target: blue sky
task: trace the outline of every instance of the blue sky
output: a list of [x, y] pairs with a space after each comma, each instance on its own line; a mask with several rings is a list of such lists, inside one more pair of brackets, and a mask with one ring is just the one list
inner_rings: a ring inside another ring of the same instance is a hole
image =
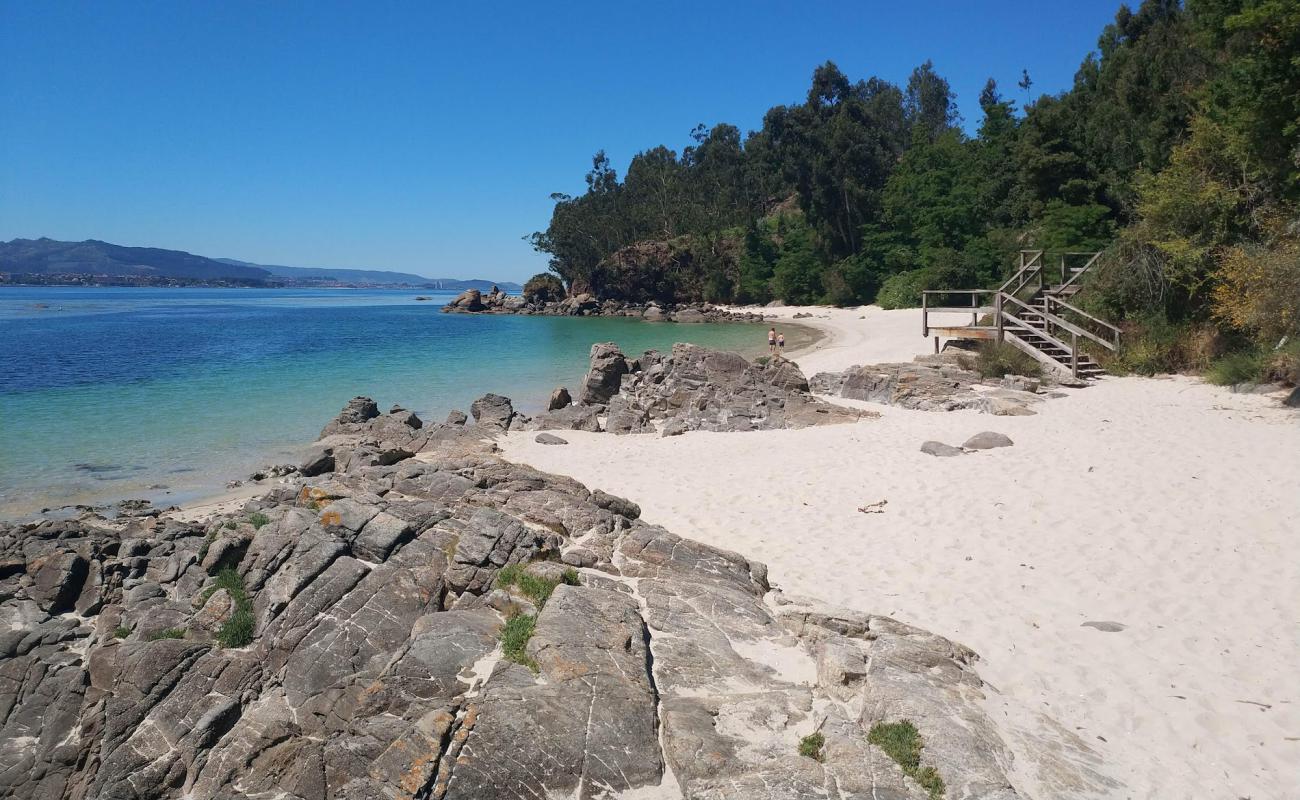
[[978, 123], [977, 93], [990, 76], [1015, 100], [1022, 67], [1031, 71], [1034, 95], [1067, 89], [1078, 65], [1119, 5], [1114, 2], [847, 2], [536, 3], [130, 2], [0, 2], [0, 237], [90, 238], [286, 265], [398, 269], [433, 276], [523, 279], [546, 266], [520, 236], [547, 225], [551, 191], [579, 193], [592, 153], [604, 147], [621, 173], [634, 153], [662, 142], [679, 151], [695, 123], [731, 122], [746, 131], [757, 127], [766, 108], [803, 99], [814, 66], [833, 59], [853, 80], [875, 74], [900, 84], [927, 57], [952, 84], [968, 127]]

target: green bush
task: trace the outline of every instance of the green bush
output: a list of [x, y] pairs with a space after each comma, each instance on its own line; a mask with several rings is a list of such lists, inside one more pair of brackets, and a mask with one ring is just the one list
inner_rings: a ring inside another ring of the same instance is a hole
[[185, 635], [185, 628], [168, 628], [153, 632], [146, 637], [146, 641], [155, 641], [165, 639], [183, 639]]
[[880, 748], [896, 762], [911, 777], [929, 793], [931, 800], [937, 800], [943, 796], [945, 789], [944, 782], [933, 767], [922, 766], [920, 762], [923, 745], [919, 732], [910, 720], [903, 720], [896, 723], [876, 723], [869, 732], [868, 741]]
[[811, 758], [820, 762], [823, 758], [822, 750], [825, 740], [822, 733], [817, 732], [802, 738], [799, 743], [798, 748], [799, 755]]
[[1219, 385], [1233, 385], [1241, 383], [1263, 381], [1267, 368], [1267, 354], [1257, 350], [1245, 350], [1226, 354], [1212, 362], [1207, 369], [1204, 377], [1208, 382]]
[[538, 273], [532, 277], [523, 285], [522, 295], [531, 302], [550, 302], [564, 299], [566, 295], [563, 283], [557, 275], [550, 273]]
[[523, 665], [536, 673], [538, 668], [535, 662], [526, 654], [526, 646], [534, 632], [536, 621], [536, 615], [515, 614], [509, 618], [500, 633], [504, 657], [511, 662]]
[[913, 308], [921, 306], [922, 292], [930, 287], [931, 276], [928, 270], [922, 268], [895, 274], [885, 279], [876, 297], [876, 304], [885, 309]]
[[267, 515], [259, 511], [249, 515], [248, 520], [254, 527], [255, 529], [259, 529], [267, 524], [269, 524], [271, 520]]
[[983, 378], [999, 378], [1008, 374], [1035, 377], [1042, 376], [1042, 365], [1036, 359], [1013, 345], [1005, 342], [986, 341], [981, 343], [972, 362], [974, 367]]
[[1300, 339], [1279, 348], [1253, 347], [1227, 353], [1211, 362], [1204, 375], [1206, 381], [1219, 385], [1233, 385], [1241, 383], [1264, 383], [1275, 382], [1290, 386], [1300, 384]]
[[1170, 323], [1162, 315], [1149, 315], [1126, 326], [1117, 353], [1100, 355], [1103, 367], [1115, 374], [1152, 375], [1174, 373], [1201, 373], [1224, 351], [1223, 337], [1215, 328], [1204, 325]]
[[118, 626], [113, 632], [114, 637], [118, 639], [126, 639], [132, 632], [132, 628], [125, 626]]

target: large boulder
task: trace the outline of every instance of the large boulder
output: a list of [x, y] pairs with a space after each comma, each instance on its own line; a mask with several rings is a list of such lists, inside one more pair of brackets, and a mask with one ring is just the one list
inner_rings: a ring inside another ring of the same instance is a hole
[[606, 404], [619, 391], [622, 376], [629, 371], [625, 356], [613, 342], [593, 344], [590, 353], [590, 368], [583, 382], [579, 400], [585, 405]]
[[471, 404], [471, 412], [476, 424], [487, 427], [493, 427], [508, 430], [515, 415], [512, 404], [509, 398], [496, 394], [488, 393]]
[[480, 290], [471, 288], [466, 290], [459, 295], [451, 302], [451, 307], [460, 310], [472, 312], [484, 311], [485, 307], [483, 303], [483, 296]]
[[549, 411], [553, 411], [567, 407], [573, 402], [571, 396], [566, 387], [561, 386], [556, 388], [552, 393], [549, 399], [547, 407]]

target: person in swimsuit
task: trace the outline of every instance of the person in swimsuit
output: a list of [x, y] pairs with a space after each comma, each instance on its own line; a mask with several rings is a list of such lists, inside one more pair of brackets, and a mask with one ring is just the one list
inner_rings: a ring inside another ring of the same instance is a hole
[[768, 334], [769, 353], [776, 354], [777, 342], [777, 334], [775, 328], [770, 328]]
[[777, 334], [777, 352], [783, 354], [784, 351], [785, 338], [783, 333]]

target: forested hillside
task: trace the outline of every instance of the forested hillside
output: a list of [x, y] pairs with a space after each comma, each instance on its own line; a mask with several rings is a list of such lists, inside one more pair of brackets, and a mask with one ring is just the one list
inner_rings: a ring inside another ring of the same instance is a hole
[[1123, 5], [1080, 66], [1070, 91], [1018, 104], [1033, 94], [1031, 74], [1009, 89], [989, 80], [980, 98], [981, 117], [974, 137], [963, 132], [948, 82], [926, 61], [902, 87], [874, 77], [854, 81], [829, 62], [816, 68], [805, 100], [768, 109], [761, 129], [744, 135], [729, 123], [697, 128], [680, 154], [661, 144], [635, 156], [621, 180], [603, 152], [596, 155], [582, 196], [557, 195], [550, 226], [530, 237], [571, 291], [616, 298], [762, 303], [778, 298], [793, 303], [913, 305], [924, 288], [991, 287], [1023, 248], [1107, 249], [1103, 265], [1086, 296], [1112, 318], [1141, 323], [1142, 336], [1187, 342], [1188, 330], [1173, 334], [1167, 326], [1198, 325], [1205, 353], [1172, 353], [1166, 345], [1154, 359], [1207, 359], [1234, 341], [1272, 342], [1297, 331], [1300, 294], [1300, 5], [1290, 0], [1149, 0], [1134, 12]]

